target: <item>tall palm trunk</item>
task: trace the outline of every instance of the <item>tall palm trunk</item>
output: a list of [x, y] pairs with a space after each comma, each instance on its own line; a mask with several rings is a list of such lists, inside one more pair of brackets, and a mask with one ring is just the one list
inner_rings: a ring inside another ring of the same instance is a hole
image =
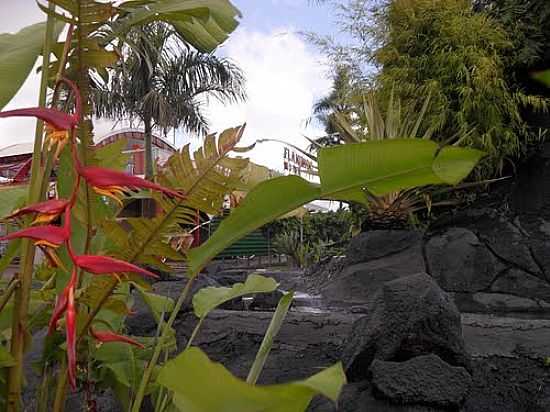
[[153, 160], [152, 127], [152, 116], [148, 113], [144, 115], [144, 140], [145, 162], [145, 179], [152, 180], [154, 175]]

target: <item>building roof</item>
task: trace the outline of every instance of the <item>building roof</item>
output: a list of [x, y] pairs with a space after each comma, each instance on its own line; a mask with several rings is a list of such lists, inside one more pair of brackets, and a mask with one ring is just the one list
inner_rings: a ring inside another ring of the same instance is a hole
[[0, 158], [4, 157], [19, 156], [17, 155], [32, 154], [34, 147], [34, 142], [27, 142], [23, 143], [18, 143], [7, 146], [0, 148]]
[[[100, 137], [95, 139], [95, 144], [101, 146], [103, 142], [110, 143], [120, 138], [131, 138], [140, 140], [144, 140], [144, 131], [140, 129], [136, 128], [124, 128], [120, 129], [114, 130]], [[177, 150], [171, 143], [155, 134], [153, 134], [153, 145], [174, 152]]]

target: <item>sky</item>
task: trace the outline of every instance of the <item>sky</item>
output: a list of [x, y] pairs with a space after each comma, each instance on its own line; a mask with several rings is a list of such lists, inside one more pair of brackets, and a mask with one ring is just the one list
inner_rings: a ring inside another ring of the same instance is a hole
[[[241, 145], [248, 145], [258, 139], [277, 138], [304, 147], [309, 144], [303, 136], [315, 137], [324, 133], [316, 126], [305, 127], [314, 102], [327, 93], [331, 87], [325, 58], [301, 36], [300, 32], [311, 31], [329, 35], [335, 30], [329, 7], [315, 6], [308, 0], [232, 0], [243, 14], [240, 26], [220, 48], [217, 53], [230, 58], [238, 64], [246, 75], [248, 99], [245, 103], [227, 106], [211, 102], [208, 108], [212, 131], [219, 131], [247, 122], [247, 129]], [[45, 20], [34, 0], [0, 0], [0, 32], [16, 32], [24, 26]], [[3, 119], [0, 123], [0, 147], [15, 143], [33, 141], [34, 122], [17, 119]], [[281, 145], [266, 143], [256, 148], [250, 155], [253, 161], [280, 170], [283, 165], [283, 149]], [[35, 73], [26, 82], [18, 94], [5, 109], [36, 105], [39, 78]], [[96, 135], [100, 136], [112, 129], [112, 123], [100, 121], [96, 123]], [[200, 143], [199, 139], [179, 134], [176, 139], [178, 146], [190, 140], [194, 147]]]

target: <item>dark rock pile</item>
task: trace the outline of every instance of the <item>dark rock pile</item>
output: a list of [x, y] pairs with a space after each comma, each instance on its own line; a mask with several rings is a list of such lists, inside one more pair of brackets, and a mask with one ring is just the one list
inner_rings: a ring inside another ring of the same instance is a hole
[[352, 240], [345, 258], [339, 260], [339, 270], [328, 278], [321, 272], [312, 275], [321, 279], [318, 289], [326, 299], [336, 306], [366, 304], [371, 296], [386, 282], [417, 272], [426, 272], [435, 279], [441, 288], [452, 295], [461, 312], [504, 313], [550, 313], [550, 229], [550, 223], [540, 218], [537, 222], [530, 219], [524, 225], [519, 217], [512, 219], [493, 209], [460, 212], [443, 227], [430, 230], [423, 234], [413, 231], [376, 231], [362, 234]]
[[439, 407], [460, 407], [471, 385], [471, 376], [466, 368], [470, 368], [470, 361], [464, 345], [460, 314], [450, 297], [438, 287], [431, 277], [423, 273], [404, 277], [385, 283], [371, 300], [369, 314], [354, 323], [350, 336], [344, 348], [342, 357], [348, 378], [351, 382], [370, 381], [373, 396], [387, 399], [390, 403]]

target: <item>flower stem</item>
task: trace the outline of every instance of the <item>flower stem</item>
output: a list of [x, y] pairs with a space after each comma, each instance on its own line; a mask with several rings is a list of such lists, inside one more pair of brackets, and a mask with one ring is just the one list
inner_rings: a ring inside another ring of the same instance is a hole
[[20, 283], [19, 279], [12, 279], [8, 287], [4, 293], [0, 296], [0, 312], [1, 312], [12, 296], [16, 290]]
[[[21, 268], [19, 277], [20, 285], [15, 294], [12, 324], [11, 353], [15, 361], [14, 366], [8, 370], [8, 397], [7, 412], [15, 412], [21, 409], [20, 401], [21, 395], [25, 339], [27, 328], [35, 248], [30, 240], [23, 240], [22, 245], [22, 251]], [[30, 187], [28, 197], [29, 203], [34, 203], [40, 200], [40, 195], [43, 178], [48, 179], [40, 172], [44, 122], [38, 121], [36, 125], [34, 147], [32, 161]], [[54, 41], [55, 18], [50, 14], [47, 19], [43, 51], [42, 70], [39, 98], [39, 107], [45, 107], [47, 94], [48, 80], [48, 70], [50, 58], [50, 51]], [[49, 9], [53, 11], [55, 7], [54, 3], [49, 2]]]
[[55, 412], [64, 412], [65, 401], [67, 390], [67, 368], [66, 361], [64, 358], [62, 362], [58, 371], [57, 378], [57, 384], [54, 403], [52, 411]]

